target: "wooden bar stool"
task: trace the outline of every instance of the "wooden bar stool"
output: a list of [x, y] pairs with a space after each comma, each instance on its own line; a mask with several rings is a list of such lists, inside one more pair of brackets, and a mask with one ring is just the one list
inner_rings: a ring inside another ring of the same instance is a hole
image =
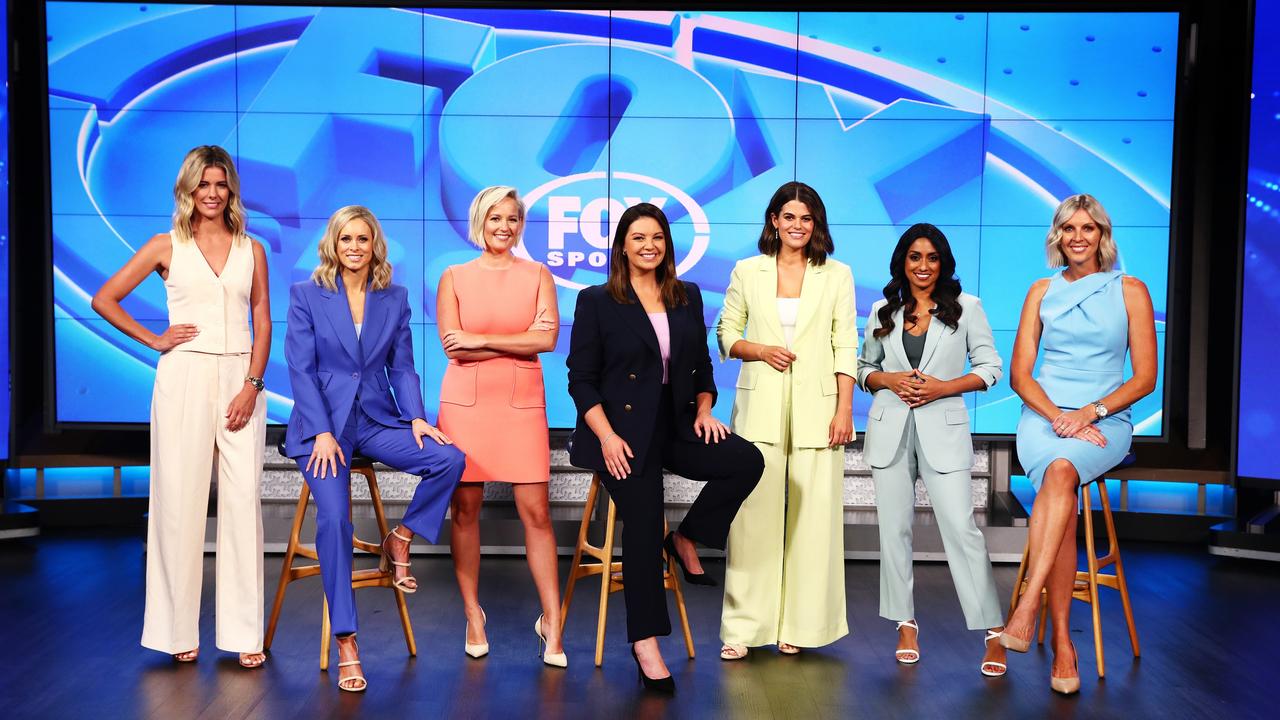
[[[270, 649], [287, 587], [293, 581], [321, 574], [316, 550], [301, 545], [300, 532], [311, 495], [308, 483], [304, 480], [299, 494], [279, 582], [264, 640], [264, 650]], [[409, 655], [416, 656], [416, 645], [404, 595], [393, 583], [393, 567], [385, 572], [376, 568], [352, 569], [351, 588], [384, 587], [393, 588]], [[351, 477], [362, 475], [367, 483], [381, 540], [389, 532], [372, 460], [361, 455], [350, 458]], [[331, 636], [327, 598], [323, 598], [322, 609], [320, 670], [328, 670]], [[381, 557], [382, 552], [380, 542], [369, 542], [353, 536], [353, 548]], [[294, 560], [299, 557], [314, 560], [317, 564], [295, 565]]]
[[[1095, 544], [1090, 482], [1080, 485], [1081, 510], [1083, 514], [1087, 569], [1076, 573], [1072, 597], [1091, 605], [1095, 654], [1099, 678], [1105, 677], [1104, 655], [1099, 598], [1099, 587], [1109, 587], [1119, 592], [1134, 657], [1140, 657], [1140, 647], [1107, 491], [1104, 474], [1096, 480], [1108, 544], [1108, 552], [1099, 558]], [[1029, 541], [1024, 550], [1014, 585], [1014, 591], [1010, 605], [1011, 615], [1025, 589], [1029, 549]], [[1047, 605], [1043, 589], [1039, 619], [1038, 643], [1043, 645], [1047, 623]], [[1108, 471], [1110, 473], [1133, 464], [1136, 457], [1130, 452], [1120, 464]], [[1110, 565], [1115, 565], [1115, 573], [1099, 572]]]
[[[609, 594], [623, 589], [623, 562], [613, 560], [616, 507], [612, 499], [608, 500], [603, 546], [591, 545], [588, 539], [588, 530], [601, 488], [600, 475], [593, 475], [584, 509], [571, 568], [564, 593], [561, 616], [563, 628], [578, 579], [594, 575], [601, 575], [601, 580], [595, 651], [595, 666], [602, 666]], [[681, 585], [668, 555], [663, 551], [664, 587], [674, 594], [689, 659], [696, 657]], [[596, 562], [584, 562], [584, 554]], [[664, 537], [668, 529], [664, 516]]]

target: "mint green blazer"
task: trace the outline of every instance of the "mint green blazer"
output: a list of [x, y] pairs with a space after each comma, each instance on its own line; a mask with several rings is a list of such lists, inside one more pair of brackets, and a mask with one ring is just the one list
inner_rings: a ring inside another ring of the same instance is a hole
[[[837, 399], [836, 373], [856, 377], [857, 328], [853, 278], [850, 267], [829, 257], [822, 266], [808, 265], [801, 291], [797, 324], [792, 345], [796, 358], [791, 366], [792, 384], [790, 423], [791, 440], [793, 447], [820, 448], [828, 447], [830, 423], [835, 414]], [[760, 255], [740, 261], [735, 265], [716, 328], [722, 361], [737, 340], [785, 347], [786, 342], [777, 313], [777, 265], [774, 257]], [[733, 431], [752, 442], [781, 443], [784, 376], [764, 361], [743, 362], [737, 381], [731, 422]]]
[[[919, 444], [930, 467], [941, 473], [971, 469], [973, 461], [969, 414], [962, 396], [945, 397], [913, 410], [889, 388], [883, 388], [874, 393], [864, 437], [863, 458], [872, 468], [887, 467], [893, 460], [909, 417], [913, 416]], [[935, 317], [928, 327], [920, 368], [923, 373], [944, 380], [956, 379], [970, 372], [982, 378], [988, 389], [1002, 377], [1002, 361], [994, 346], [993, 334], [979, 298], [963, 292], [958, 298], [963, 311], [956, 328], [949, 328]], [[874, 371], [899, 372], [912, 370], [902, 343], [903, 323], [901, 308], [894, 314], [894, 328], [883, 338], [876, 339], [873, 332], [880, 327], [878, 312], [888, 301], [882, 299], [872, 306], [866, 325], [857, 374], [858, 386], [867, 391], [866, 378]]]

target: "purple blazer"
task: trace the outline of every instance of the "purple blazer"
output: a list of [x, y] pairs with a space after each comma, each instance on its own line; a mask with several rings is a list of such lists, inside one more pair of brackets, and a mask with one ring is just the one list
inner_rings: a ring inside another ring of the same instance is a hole
[[291, 285], [285, 348], [294, 402], [285, 437], [285, 452], [290, 458], [310, 455], [315, 436], [328, 431], [339, 437], [358, 398], [361, 408], [371, 419], [389, 427], [408, 427], [414, 418], [425, 418], [419, 374], [415, 371], [407, 289], [395, 283], [382, 290], [367, 292], [362, 334], [358, 338], [339, 274], [337, 292], [329, 291], [309, 280]]

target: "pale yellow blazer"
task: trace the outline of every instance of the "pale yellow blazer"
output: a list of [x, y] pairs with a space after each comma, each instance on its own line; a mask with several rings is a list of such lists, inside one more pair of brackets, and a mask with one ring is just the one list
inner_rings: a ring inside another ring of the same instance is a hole
[[[791, 348], [797, 359], [792, 363], [791, 440], [793, 447], [820, 448], [829, 446], [829, 428], [837, 403], [836, 373], [857, 377], [857, 334], [853, 279], [850, 267], [829, 257], [822, 266], [808, 265], [800, 297], [797, 325]], [[734, 268], [716, 329], [722, 360], [726, 359], [733, 344], [740, 340], [769, 345], [786, 346], [785, 338], [777, 313], [777, 268], [775, 258], [761, 255], [739, 261]], [[743, 362], [737, 382], [731, 422], [733, 431], [749, 441], [780, 444], [783, 412], [783, 375], [763, 361]]]

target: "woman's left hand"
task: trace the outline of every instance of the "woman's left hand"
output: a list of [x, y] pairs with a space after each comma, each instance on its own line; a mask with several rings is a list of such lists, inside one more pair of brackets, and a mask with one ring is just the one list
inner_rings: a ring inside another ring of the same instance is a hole
[[1063, 412], [1053, 419], [1051, 425], [1058, 436], [1063, 437], [1076, 437], [1080, 431], [1089, 427], [1098, 419], [1092, 404], [1079, 409]]
[[913, 376], [905, 381], [909, 390], [909, 395], [903, 400], [912, 408], [917, 408], [951, 394], [948, 390], [946, 382], [915, 370]]
[[245, 426], [252, 417], [259, 392], [247, 383], [238, 394], [232, 399], [224, 416], [227, 420], [226, 429], [232, 432], [236, 432]]
[[713, 442], [718, 442], [727, 437], [730, 433], [729, 429], [708, 411], [704, 412], [699, 412], [693, 424], [694, 434], [704, 440], [704, 445]]
[[454, 330], [446, 333], [442, 340], [443, 350], [450, 351], [465, 351], [484, 350], [485, 339], [483, 335], [478, 333], [473, 333], [461, 330]]
[[411, 431], [415, 441], [420, 449], [424, 448], [423, 437], [429, 437], [439, 445], [446, 445], [453, 444], [450, 438], [421, 418], [414, 418], [411, 423]]
[[853, 424], [851, 412], [847, 410], [843, 411], [838, 409], [829, 426], [829, 447], [833, 448], [847, 444], [852, 442], [853, 434]]

